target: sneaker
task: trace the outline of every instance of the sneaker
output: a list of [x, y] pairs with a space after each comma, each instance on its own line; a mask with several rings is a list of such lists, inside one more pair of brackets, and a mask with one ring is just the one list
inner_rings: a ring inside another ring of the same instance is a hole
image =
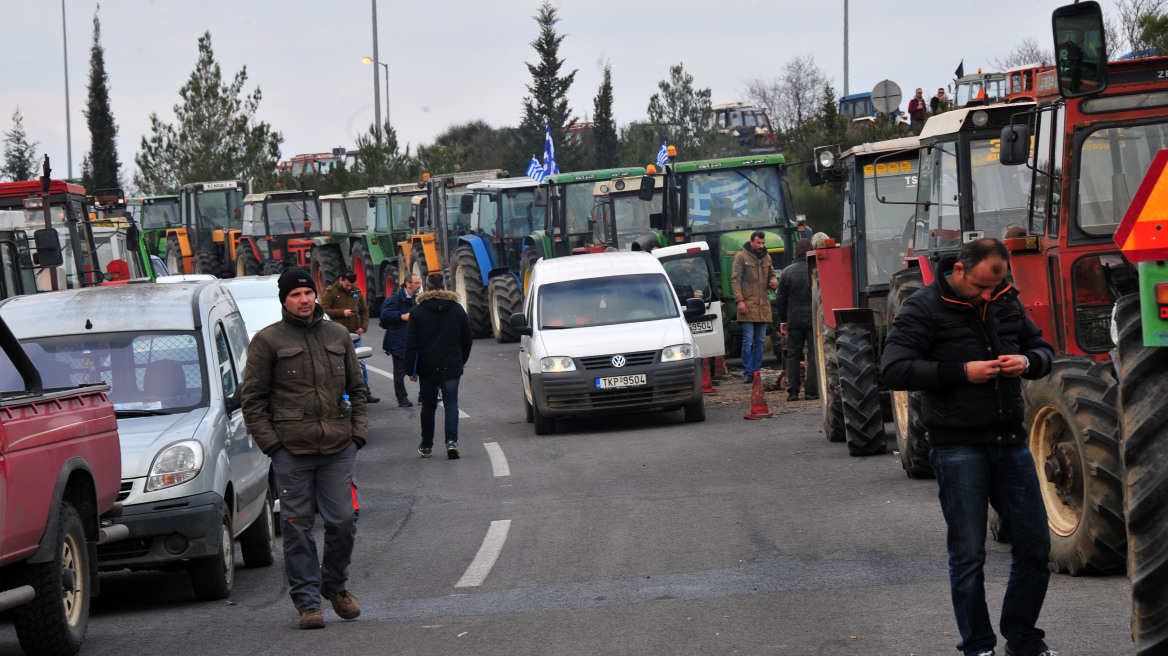
[[326, 590], [322, 590], [322, 596], [326, 598], [331, 602], [334, 612], [344, 620], [355, 619], [360, 616], [360, 608], [356, 600], [346, 589], [339, 592], [331, 592]]
[[[1059, 652], [1049, 648], [1035, 655], [1036, 656], [1059, 656]], [[1010, 649], [1007, 645], [1005, 652], [1006, 656], [1019, 656], [1019, 654]]]
[[446, 444], [448, 459], [452, 460], [461, 458], [459, 452], [457, 448], [457, 443], [448, 441]]
[[430, 458], [432, 454], [431, 448], [419, 447], [418, 450], [422, 458]]
[[406, 400], [399, 401], [398, 406], [404, 408], [408, 407], [412, 407], [414, 404], [408, 399], [404, 399]]
[[299, 624], [299, 629], [316, 629], [325, 628], [325, 622], [319, 609], [309, 609], [300, 613]]

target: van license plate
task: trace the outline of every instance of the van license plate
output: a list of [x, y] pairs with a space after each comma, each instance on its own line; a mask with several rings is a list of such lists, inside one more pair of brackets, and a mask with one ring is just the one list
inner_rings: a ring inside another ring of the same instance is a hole
[[700, 321], [696, 322], [688, 323], [692, 334], [709, 333], [713, 332], [713, 321]]
[[635, 375], [628, 375], [609, 377], [595, 378], [595, 384], [597, 389], [608, 389], [632, 387], [646, 385], [647, 383], [647, 374], [637, 374]]

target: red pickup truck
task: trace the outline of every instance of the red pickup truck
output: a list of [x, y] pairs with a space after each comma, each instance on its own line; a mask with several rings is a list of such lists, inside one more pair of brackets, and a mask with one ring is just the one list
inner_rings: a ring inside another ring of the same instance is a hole
[[107, 398], [108, 384], [43, 390], [39, 373], [6, 324], [0, 319], [0, 344], [5, 354], [0, 360], [0, 612], [12, 608], [19, 643], [27, 654], [75, 654], [80, 648], [88, 620], [90, 597], [98, 592], [97, 544], [121, 538], [124, 527], [102, 527], [102, 516], [116, 514], [121, 474], [120, 449], [114, 408]]

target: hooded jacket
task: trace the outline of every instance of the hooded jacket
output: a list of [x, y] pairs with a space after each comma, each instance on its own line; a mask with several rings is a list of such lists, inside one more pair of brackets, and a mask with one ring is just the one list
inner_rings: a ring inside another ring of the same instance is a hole
[[[334, 321], [347, 328], [350, 333], [356, 333], [358, 329], [368, 332], [369, 316], [369, 309], [364, 295], [360, 288], [355, 285], [352, 292], [344, 290], [339, 279], [333, 285], [326, 289], [320, 300], [320, 304], [324, 310]], [[344, 317], [345, 309], [352, 310], [353, 314], [348, 317]]]
[[[344, 449], [353, 441], [361, 448], [367, 440], [367, 424], [365, 387], [353, 344], [347, 331], [338, 323], [323, 320], [324, 311], [318, 305], [311, 320], [305, 321], [283, 309], [282, 320], [259, 331], [251, 341], [242, 388], [242, 408], [245, 422], [255, 441], [265, 453], [270, 454], [281, 446], [296, 455], [336, 453]], [[348, 394], [352, 405], [351, 417], [343, 417], [338, 408], [343, 394]]]
[[1005, 281], [995, 289], [990, 300], [982, 305], [974, 305], [960, 298], [939, 274], [934, 282], [913, 294], [902, 306], [887, 336], [881, 363], [883, 381], [892, 390], [920, 390], [922, 397], [921, 419], [928, 432], [928, 441], [934, 445], [987, 445], [1000, 446], [1024, 444], [1028, 435], [1023, 425], [1024, 408], [1020, 378], [998, 377], [980, 385], [966, 379], [964, 363], [995, 359], [1001, 355], [1022, 354], [1030, 361], [1021, 378], [1036, 379], [1049, 374], [1053, 356], [1052, 346], [1042, 338], [1041, 331], [1026, 315], [1015, 288]]
[[432, 290], [418, 295], [416, 304], [407, 323], [405, 354], [406, 369], [411, 374], [430, 380], [441, 381], [461, 377], [464, 365], [470, 354], [473, 338], [469, 318], [453, 292], [442, 290]]
[[385, 330], [385, 335], [383, 341], [383, 349], [388, 354], [404, 358], [406, 341], [407, 321], [402, 320], [401, 315], [410, 313], [415, 306], [417, 297], [411, 297], [406, 294], [405, 286], [403, 285], [383, 303], [380, 314], [380, 324]]
[[771, 323], [772, 313], [768, 291], [770, 281], [778, 279], [769, 253], [764, 252], [760, 257], [747, 242], [733, 260], [731, 281], [735, 301], [745, 301], [747, 308], [746, 313], [738, 313], [736, 321], [741, 322], [760, 322]]

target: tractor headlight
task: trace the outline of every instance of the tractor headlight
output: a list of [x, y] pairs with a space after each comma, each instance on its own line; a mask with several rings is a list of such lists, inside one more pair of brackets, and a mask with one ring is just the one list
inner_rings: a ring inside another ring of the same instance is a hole
[[184, 483], [196, 477], [201, 470], [204, 460], [204, 451], [201, 443], [194, 440], [187, 440], [170, 445], [165, 448], [155, 457], [150, 469], [145, 488], [147, 492], [163, 489]]

